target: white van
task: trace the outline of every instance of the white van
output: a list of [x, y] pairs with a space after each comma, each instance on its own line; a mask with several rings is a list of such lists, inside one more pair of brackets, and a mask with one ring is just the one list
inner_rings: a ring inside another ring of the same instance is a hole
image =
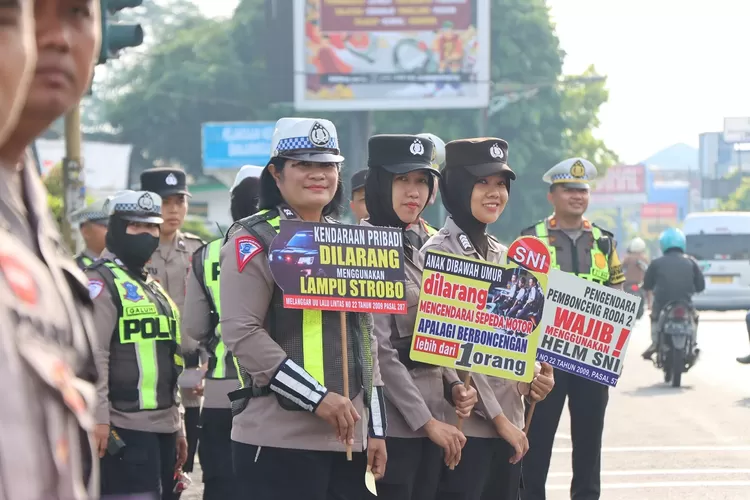
[[698, 310], [743, 310], [750, 309], [750, 212], [694, 212], [688, 214], [682, 227], [687, 239], [687, 253], [693, 256], [701, 265], [706, 281], [706, 288], [704, 292], [695, 296], [693, 300]]

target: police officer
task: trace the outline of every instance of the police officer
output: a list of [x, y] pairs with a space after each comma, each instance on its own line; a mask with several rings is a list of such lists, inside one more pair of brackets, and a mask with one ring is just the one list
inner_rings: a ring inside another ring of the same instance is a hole
[[180, 315], [176, 305], [158, 282], [145, 272], [145, 265], [159, 242], [159, 225], [163, 223], [160, 196], [146, 191], [123, 191], [106, 202], [110, 219], [106, 238], [107, 246], [100, 259], [87, 269], [90, 295], [94, 303], [94, 319], [99, 342], [96, 350], [97, 367], [103, 375], [97, 384], [96, 437], [102, 470], [102, 493], [115, 495], [142, 493], [160, 493], [163, 500], [171, 498], [174, 474], [184, 462], [187, 450], [176, 399], [177, 393], [176, 381], [183, 365], [180, 350]]
[[[438, 232], [438, 229], [427, 223], [421, 216], [418, 220], [408, 226], [406, 231], [406, 235], [414, 246], [415, 248], [420, 249], [429, 238]], [[430, 133], [423, 133], [416, 136], [428, 140], [433, 146], [431, 160], [432, 167], [437, 171], [444, 165], [446, 154], [446, 145], [440, 138]], [[434, 189], [431, 193], [427, 206], [434, 204], [439, 189]]]
[[[454, 470], [444, 469], [437, 500], [517, 500], [521, 474], [521, 460], [528, 449], [528, 441], [522, 430], [524, 426], [524, 396], [536, 401], [545, 398], [554, 384], [551, 367], [545, 364], [543, 371], [537, 370], [532, 384], [519, 383], [505, 379], [477, 374], [472, 374], [472, 381], [479, 393], [478, 412], [473, 412], [462, 426], [468, 440], [462, 452], [462, 460]], [[476, 138], [451, 141], [446, 146], [446, 163], [440, 183], [441, 200], [449, 214], [442, 229], [427, 241], [422, 250], [423, 255], [432, 250], [499, 264], [504, 262], [508, 249], [487, 232], [487, 227], [498, 220], [508, 201], [511, 182], [517, 177], [507, 163], [508, 143], [500, 138]]]
[[354, 223], [358, 223], [362, 220], [367, 218], [368, 216], [365, 200], [365, 182], [367, 173], [367, 169], [363, 169], [354, 174], [351, 179], [351, 196], [350, 207], [354, 216]]
[[[3, 333], [0, 345], [0, 378], [4, 385], [0, 424], [3, 434], [0, 446], [0, 500], [44, 498], [87, 499], [98, 497], [99, 470], [88, 431], [93, 430], [93, 384], [96, 379], [92, 349], [91, 301], [88, 297], [85, 277], [70, 258], [49, 211], [45, 190], [38, 176], [36, 167], [25, 152], [35, 138], [81, 98], [90, 81], [94, 58], [99, 52], [99, 4], [91, 4], [90, 17], [71, 16], [53, 0], [36, 1], [23, 0], [3, 7], [3, 21], [0, 25], [0, 203], [0, 327]], [[48, 75], [34, 71], [37, 51], [43, 54], [46, 65], [70, 64], [63, 86], [56, 80], [51, 83]], [[36, 37], [35, 41], [34, 13], [36, 17]]]
[[[159, 194], [164, 202], [162, 207], [164, 223], [161, 228], [160, 243], [147, 265], [147, 271], [155, 280], [159, 281], [182, 313], [185, 296], [186, 279], [190, 268], [190, 261], [194, 252], [205, 243], [200, 237], [180, 230], [187, 214], [189, 193], [185, 171], [177, 168], [152, 168], [142, 172], [140, 178], [142, 190]], [[185, 427], [188, 443], [188, 457], [184, 465], [184, 472], [192, 472], [199, 432], [201, 397], [203, 389], [202, 384], [193, 388], [180, 385], [181, 401], [184, 408]], [[198, 370], [201, 363], [201, 353], [198, 348], [198, 343], [188, 336], [182, 336], [185, 365], [185, 377], [191, 370]]]
[[75, 256], [75, 261], [82, 270], [94, 263], [105, 248], [105, 242], [108, 220], [108, 216], [103, 210], [103, 206], [106, 200], [102, 199], [94, 202], [76, 211], [71, 214], [71, 224], [78, 224], [80, 232], [85, 243], [85, 249]]
[[[233, 394], [234, 417], [232, 431], [233, 462], [241, 487], [258, 500], [305, 498], [311, 500], [334, 498], [362, 498], [366, 491], [363, 478], [367, 464], [377, 479], [385, 470], [385, 438], [386, 425], [382, 384], [376, 355], [377, 344], [371, 331], [370, 314], [348, 313], [349, 377], [350, 399], [342, 396], [340, 312], [284, 309], [282, 291], [275, 283], [269, 269], [267, 250], [283, 219], [336, 223], [330, 216], [343, 199], [343, 187], [339, 174], [342, 160], [335, 127], [329, 120], [306, 118], [282, 118], [277, 122], [272, 140], [271, 159], [261, 175], [260, 212], [233, 225], [220, 252], [221, 336], [238, 362], [243, 389]], [[346, 461], [345, 442], [353, 446], [353, 462]]]
[[[530, 450], [525, 459], [523, 477], [525, 500], [545, 499], [545, 486], [555, 434], [566, 397], [569, 405], [573, 442], [573, 477], [571, 487], [571, 498], [577, 500], [591, 500], [600, 498], [601, 442], [608, 396], [607, 386], [562, 371], [554, 370], [555, 386], [545, 401], [537, 404], [529, 431]], [[581, 278], [620, 289], [624, 279], [613, 234], [588, 221], [584, 216], [589, 203], [590, 189], [589, 182], [597, 177], [597, 170], [590, 161], [580, 158], [571, 158], [558, 163], [544, 175], [543, 180], [550, 184], [548, 199], [554, 208], [554, 213], [549, 217], [523, 230], [521, 234], [535, 236], [546, 242], [551, 254], [551, 267], [574, 274]]]
[[[378, 340], [378, 356], [382, 377], [385, 382], [389, 428], [387, 442], [391, 463], [378, 488], [378, 496], [387, 500], [434, 499], [443, 463], [453, 466], [459, 463], [466, 438], [455, 426], [446, 423], [451, 413], [468, 417], [476, 401], [476, 390], [472, 387], [467, 392], [454, 370], [412, 361], [409, 356], [415, 324], [424, 263], [418, 250], [408, 238], [403, 239], [406, 272], [405, 296], [409, 313], [405, 315], [374, 314], [374, 327]], [[368, 145], [368, 173], [366, 183], [366, 200], [369, 218], [361, 224], [367, 225], [398, 228], [405, 232], [408, 225], [418, 220], [436, 186], [434, 178], [440, 175], [431, 165], [433, 142], [412, 135], [377, 135], [370, 138]], [[448, 410], [443, 402], [447, 396], [456, 409]]]
[[[232, 416], [228, 394], [237, 388], [238, 377], [233, 357], [222, 340], [219, 318], [221, 304], [219, 286], [219, 258], [223, 239], [219, 238], [198, 249], [192, 257], [192, 271], [188, 276], [183, 323], [183, 332], [201, 343], [210, 355], [204, 393], [204, 401], [201, 416], [201, 438], [199, 444], [199, 451], [204, 487], [204, 500], [231, 500], [239, 497], [240, 491], [235, 483], [231, 458], [231, 438]], [[233, 220], [237, 221], [253, 215], [257, 210], [259, 190], [259, 178], [263, 168], [249, 165], [243, 167], [237, 174], [230, 192], [230, 209]]]

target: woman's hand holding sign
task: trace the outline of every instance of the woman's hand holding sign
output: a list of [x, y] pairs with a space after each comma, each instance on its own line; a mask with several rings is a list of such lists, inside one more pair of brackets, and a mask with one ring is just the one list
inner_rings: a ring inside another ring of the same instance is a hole
[[458, 417], [465, 419], [469, 418], [474, 407], [478, 401], [477, 390], [472, 386], [466, 388], [464, 384], [457, 384], [452, 387], [452, 397]]
[[544, 400], [554, 387], [554, 377], [552, 365], [542, 362], [539, 374], [534, 377], [531, 384], [529, 394], [528, 394], [530, 401], [535, 402]]
[[354, 441], [355, 423], [359, 421], [361, 417], [354, 407], [350, 399], [329, 391], [321, 401], [315, 412], [315, 414], [330, 424], [336, 432], [337, 438], [341, 443], [353, 445]]

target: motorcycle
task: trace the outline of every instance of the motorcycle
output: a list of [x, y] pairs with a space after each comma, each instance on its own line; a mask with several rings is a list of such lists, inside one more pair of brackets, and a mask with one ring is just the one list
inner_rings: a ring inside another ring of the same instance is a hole
[[680, 387], [682, 374], [686, 372], [694, 365], [697, 360], [699, 352], [695, 345], [697, 322], [697, 318], [694, 307], [690, 303], [683, 301], [671, 302], [660, 311], [658, 323], [658, 348], [655, 363], [656, 367], [663, 370], [665, 383], [671, 383], [672, 387]]
[[626, 282], [623, 287], [624, 291], [630, 294], [640, 297], [641, 299], [636, 319], [641, 319], [644, 313], [646, 298], [645, 294], [642, 289], [642, 283], [634, 282]]

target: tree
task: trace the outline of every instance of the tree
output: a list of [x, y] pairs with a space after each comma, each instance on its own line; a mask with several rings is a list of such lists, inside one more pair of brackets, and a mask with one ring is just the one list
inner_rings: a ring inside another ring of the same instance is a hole
[[48, 173], [44, 180], [44, 184], [47, 190], [47, 200], [49, 208], [52, 213], [54, 219], [57, 223], [58, 227], [62, 227], [62, 223], [64, 215], [64, 190], [62, 172], [62, 163], [57, 163]]
[[[160, 163], [179, 163], [192, 175], [200, 174], [200, 123], [211, 121], [273, 120], [289, 114], [271, 106], [266, 96], [265, 47], [276, 36], [287, 36], [291, 34], [266, 33], [264, 3], [259, 0], [242, 0], [231, 20], [206, 19], [194, 12], [185, 12], [155, 33], [156, 40], [144, 51], [137, 64], [125, 68], [101, 86], [103, 106], [107, 120], [119, 133], [119, 140], [134, 144], [134, 156], [140, 156], [140, 168]], [[577, 86], [561, 90], [553, 83], [561, 79], [563, 57], [544, 0], [493, 0], [491, 26], [492, 81], [500, 88], [505, 84], [539, 85], [540, 89], [534, 97], [512, 104], [485, 120], [478, 110], [391, 111], [373, 113], [374, 133], [408, 133], [431, 132], [447, 140], [478, 135], [484, 127], [489, 135], [506, 139], [510, 145], [510, 164], [518, 175], [506, 213], [492, 231], [506, 236], [502, 240], [512, 240], [522, 227], [528, 226], [549, 212], [546, 197], [547, 187], [540, 180], [546, 170], [566, 156], [580, 154], [606, 165], [615, 157], [602, 142], [591, 135], [591, 128], [598, 125], [597, 112], [608, 96], [603, 84]], [[342, 141], [346, 140], [348, 118], [339, 113], [326, 113], [321, 115], [338, 124]], [[443, 224], [432, 217], [433, 224]]]
[[718, 209], [720, 211], [750, 211], [750, 177], [746, 177], [741, 180], [739, 187], [729, 196], [727, 200], [720, 203]]

